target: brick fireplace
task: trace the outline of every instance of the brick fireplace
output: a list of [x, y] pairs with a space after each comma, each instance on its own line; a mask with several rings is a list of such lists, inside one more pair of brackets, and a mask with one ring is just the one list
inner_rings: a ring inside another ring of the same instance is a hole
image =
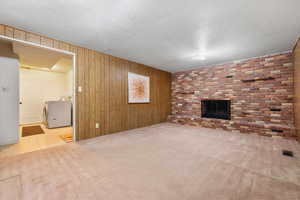
[[[292, 53], [284, 53], [271, 56], [267, 56], [215, 66], [204, 67], [193, 70], [174, 73], [172, 79], [172, 113], [169, 117], [170, 121], [176, 123], [214, 128], [221, 128], [226, 130], [243, 132], [244, 133], [255, 133], [267, 136], [274, 136], [295, 137], [294, 119], [293, 112], [293, 75], [294, 71]], [[229, 102], [229, 109], [230, 115], [229, 120], [223, 113], [222, 108], [228, 104], [221, 104], [224, 100]], [[219, 106], [222, 110], [217, 111], [223, 117], [215, 117], [214, 109]], [[207, 107], [203, 108], [204, 105], [211, 106], [210, 112], [207, 113]], [[219, 103], [207, 103], [209, 99]]]

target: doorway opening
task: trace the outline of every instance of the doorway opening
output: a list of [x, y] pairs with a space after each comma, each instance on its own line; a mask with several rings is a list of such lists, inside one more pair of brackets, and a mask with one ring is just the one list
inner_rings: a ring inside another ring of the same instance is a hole
[[[0, 157], [5, 156], [28, 152], [76, 141], [75, 118], [75, 60], [75, 54], [61, 50], [54, 49], [10, 38], [0, 38], [0, 65], [4, 66], [2, 72], [8, 75], [0, 78], [10, 80], [0, 82], [2, 96], [4, 101], [0, 103], [0, 108], [9, 107], [14, 109], [4, 110], [3, 115], [13, 115], [7, 119], [2, 116], [0, 119], [1, 128], [4, 127], [4, 134], [7, 138], [0, 138]], [[9, 62], [5, 62], [7, 55], [9, 58]]]

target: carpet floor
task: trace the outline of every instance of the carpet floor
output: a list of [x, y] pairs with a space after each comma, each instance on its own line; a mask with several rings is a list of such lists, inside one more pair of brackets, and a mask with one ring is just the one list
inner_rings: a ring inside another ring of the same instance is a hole
[[[113, 200], [201, 200], [300, 200], [300, 145], [295, 141], [276, 138], [271, 138], [253, 135], [248, 135], [198, 127], [183, 126], [167, 123], [163, 123], [147, 127], [104, 136], [87, 140], [77, 143], [71, 143], [51, 148], [15, 156], [7, 157], [0, 159], [0, 199], [11, 200], [94, 200], [98, 199]], [[286, 157], [281, 154], [282, 149], [292, 150], [296, 157]]]

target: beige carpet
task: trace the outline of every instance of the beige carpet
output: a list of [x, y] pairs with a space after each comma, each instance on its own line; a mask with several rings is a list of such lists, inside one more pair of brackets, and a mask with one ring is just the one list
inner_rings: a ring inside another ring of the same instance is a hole
[[[100, 137], [88, 140], [75, 144], [71, 143], [57, 147], [16, 156], [0, 159], [0, 180], [4, 180], [10, 177], [20, 176], [22, 188], [21, 194], [23, 200], [36, 200], [40, 199], [47, 200], [87, 200], [106, 199], [123, 200], [127, 199], [136, 200], [245, 200], [295, 200], [300, 199], [300, 145], [294, 141], [250, 135], [245, 135], [217, 130], [176, 125], [165, 123], [148, 127]], [[295, 158], [285, 157], [280, 154], [282, 149], [294, 150]], [[8, 195], [12, 193], [7, 189]]]

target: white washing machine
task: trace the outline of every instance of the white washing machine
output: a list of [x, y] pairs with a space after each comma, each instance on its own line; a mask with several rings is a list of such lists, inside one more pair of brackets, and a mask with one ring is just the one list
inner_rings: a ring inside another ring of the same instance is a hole
[[63, 127], [72, 126], [72, 102], [70, 101], [48, 101], [45, 103], [44, 112], [44, 122], [47, 128], [56, 128]]

